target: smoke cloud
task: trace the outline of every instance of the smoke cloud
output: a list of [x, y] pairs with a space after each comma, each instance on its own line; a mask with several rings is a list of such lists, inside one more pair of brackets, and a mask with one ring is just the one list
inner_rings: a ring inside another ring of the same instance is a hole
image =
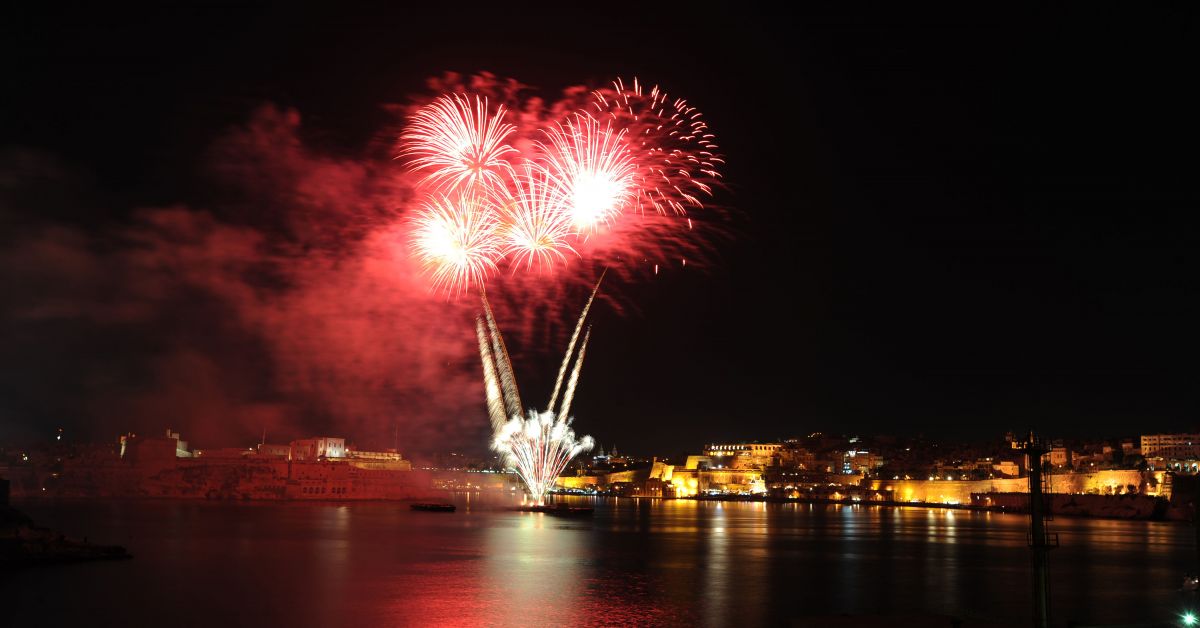
[[243, 125], [217, 138], [205, 160], [212, 199], [206, 207], [181, 205], [135, 209], [114, 224], [53, 218], [78, 213], [51, 206], [71, 196], [44, 192], [81, 185], [81, 179], [46, 155], [22, 149], [7, 149], [0, 172], [0, 211], [11, 226], [0, 245], [0, 275], [7, 291], [0, 308], [4, 365], [0, 438], [37, 437], [61, 426], [88, 439], [108, 439], [126, 431], [145, 432], [173, 428], [200, 446], [247, 444], [267, 432], [268, 440], [284, 440], [316, 433], [345, 435], [368, 446], [389, 446], [396, 440], [403, 451], [426, 451], [484, 442], [487, 427], [472, 340], [472, 301], [450, 302], [431, 292], [406, 250], [402, 207], [410, 191], [403, 171], [386, 157], [332, 158], [308, 148], [302, 139], [299, 113], [264, 105]]

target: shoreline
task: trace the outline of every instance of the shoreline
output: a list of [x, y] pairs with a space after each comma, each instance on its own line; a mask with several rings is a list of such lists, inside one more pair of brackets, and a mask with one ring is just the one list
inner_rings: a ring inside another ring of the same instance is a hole
[[[796, 498], [744, 495], [720, 495], [677, 497], [645, 496], [626, 496], [556, 492], [549, 494], [556, 498], [569, 497], [593, 499], [716, 502], [883, 507], [892, 508], [918, 508], [936, 510], [951, 510], [1027, 516], [1028, 510], [998, 506], [982, 506], [971, 504], [952, 504], [932, 502], [906, 502], [890, 500], [838, 500], [815, 498]], [[26, 496], [10, 501], [13, 507], [23, 504], [79, 503], [104, 501], [115, 502], [167, 502], [253, 505], [262, 504], [328, 504], [345, 505], [359, 503], [393, 503], [402, 504], [418, 502], [419, 498], [335, 499], [216, 499], [200, 497], [160, 496], [54, 496]], [[1192, 521], [1160, 517], [1127, 517], [1072, 513], [1054, 513], [1055, 517], [1083, 519], [1127, 521], [1141, 521], [1191, 525]], [[477, 494], [483, 491], [447, 491], [448, 494]]]

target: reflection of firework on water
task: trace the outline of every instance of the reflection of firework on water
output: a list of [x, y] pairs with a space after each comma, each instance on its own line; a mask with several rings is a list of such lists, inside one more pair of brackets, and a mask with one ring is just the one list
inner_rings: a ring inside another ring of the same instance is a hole
[[563, 190], [546, 171], [527, 164], [522, 173], [513, 179], [513, 192], [510, 197], [498, 202], [504, 227], [503, 232], [504, 254], [510, 258], [516, 267], [549, 267], [556, 261], [565, 261], [565, 252], [575, 253], [569, 241], [575, 234], [569, 213], [563, 211]]
[[633, 176], [637, 166], [623, 141], [624, 131], [614, 131], [610, 122], [603, 126], [590, 116], [576, 114], [564, 123], [553, 125], [545, 131], [548, 142], [539, 145], [542, 150], [542, 165], [564, 192], [565, 208], [576, 228], [590, 233], [600, 226], [609, 224], [622, 209], [633, 193]]
[[701, 196], [711, 196], [713, 186], [721, 178], [717, 168], [725, 163], [716, 153], [715, 137], [709, 130], [700, 111], [682, 99], [671, 99], [656, 86], [647, 91], [635, 78], [631, 89], [626, 87], [622, 80], [615, 81], [611, 88], [595, 90], [587, 111], [601, 120], [610, 120], [615, 127], [624, 130], [633, 149], [637, 166], [635, 191], [640, 205], [648, 205], [660, 212], [685, 213], [687, 206], [702, 207]]
[[481, 285], [489, 274], [497, 269], [495, 261], [498, 255], [497, 223], [492, 212], [476, 201], [463, 196], [453, 199], [439, 195], [429, 195], [416, 214], [413, 244], [419, 258], [430, 272], [435, 287], [442, 287], [450, 294], [458, 294], [471, 285]]
[[500, 106], [494, 115], [489, 113], [486, 99], [476, 97], [472, 100], [465, 96], [455, 95], [441, 97], [419, 110], [401, 138], [403, 149], [401, 154], [410, 158], [409, 165], [413, 170], [426, 171], [423, 182], [440, 191], [480, 187], [504, 187], [506, 176], [511, 174], [512, 168], [506, 156], [517, 151], [505, 142], [514, 131], [514, 126], [503, 122], [505, 110]]
[[[454, 237], [430, 237], [428, 209], [417, 213], [414, 248], [440, 288], [456, 295], [469, 287], [480, 287], [495, 274], [498, 292], [527, 293], [533, 286], [553, 293], [561, 282], [591, 275], [586, 272], [556, 272], [574, 263], [613, 268], [621, 276], [657, 270], [660, 266], [679, 267], [704, 256], [705, 238], [692, 226], [701, 216], [690, 215], [717, 186], [723, 161], [700, 113], [681, 99], [671, 99], [656, 87], [646, 90], [636, 79], [630, 88], [618, 79], [612, 87], [591, 91], [572, 87], [559, 102], [547, 104], [537, 98], [522, 96], [523, 85], [488, 77], [450, 77], [436, 86], [447, 93], [416, 109], [401, 137], [400, 155], [423, 177], [416, 191], [419, 197], [471, 198], [471, 202], [440, 203], [435, 222], [453, 225]], [[470, 216], [451, 219], [443, 210], [470, 212]], [[509, 104], [489, 112], [488, 101]], [[513, 271], [496, 275], [498, 268]], [[534, 267], [540, 272], [525, 276]]]
[[[521, 402], [509, 357], [486, 296], [483, 301], [485, 314], [475, 321], [483, 367], [486, 399], [493, 430], [492, 448], [503, 457], [506, 466], [514, 468], [526, 485], [532, 500], [539, 505], [543, 505], [546, 493], [572, 458], [593, 446], [593, 439], [588, 435], [578, 439], [571, 426], [570, 409], [590, 337], [590, 328], [585, 331], [577, 354], [573, 351], [592, 301], [591, 297], [580, 318], [563, 361], [548, 410], [543, 413], [531, 408], [525, 416], [520, 413]], [[574, 363], [557, 413], [553, 410], [563, 378], [573, 359]]]

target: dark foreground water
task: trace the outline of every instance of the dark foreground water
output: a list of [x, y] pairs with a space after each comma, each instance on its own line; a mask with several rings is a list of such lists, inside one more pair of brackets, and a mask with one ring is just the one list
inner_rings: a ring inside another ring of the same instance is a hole
[[[412, 512], [404, 503], [300, 504], [185, 502], [85, 502], [16, 504], [41, 523], [93, 541], [125, 544], [136, 557], [131, 561], [74, 565], [0, 573], [0, 626], [385, 626], [700, 625], [729, 626], [788, 625], [837, 614], [939, 614], [1026, 627], [1030, 622], [1030, 579], [1025, 520], [1018, 516], [946, 510], [781, 504], [614, 500], [598, 502], [593, 517], [574, 519], [513, 512], [463, 497], [455, 514]], [[1191, 528], [1177, 524], [1060, 518], [1052, 524], [1063, 545], [1051, 554], [1055, 623], [1112, 624], [1170, 620], [1195, 599], [1178, 592], [1179, 579], [1194, 559]]]

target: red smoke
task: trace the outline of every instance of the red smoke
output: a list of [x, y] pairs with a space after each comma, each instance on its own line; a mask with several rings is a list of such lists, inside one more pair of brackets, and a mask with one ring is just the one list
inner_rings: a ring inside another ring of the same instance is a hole
[[[388, 447], [396, 434], [401, 452], [416, 453], [466, 447], [483, 451], [488, 429], [471, 323], [476, 303], [471, 297], [452, 302], [434, 292], [409, 253], [406, 212], [413, 199], [410, 178], [393, 158], [392, 129], [357, 155], [333, 156], [309, 147], [299, 113], [267, 105], [215, 140], [206, 158], [207, 193], [185, 205], [138, 209], [100, 228], [46, 221], [19, 228], [0, 241], [0, 273], [11, 297], [0, 306], [4, 353], [11, 357], [7, 408], [0, 409], [0, 424], [25, 426], [27, 433], [63, 425], [92, 439], [115, 438], [118, 433], [174, 429], [198, 446], [249, 445], [266, 429], [268, 440], [279, 441], [315, 434], [343, 435], [365, 446]], [[501, 275], [489, 288], [507, 334], [520, 338], [556, 339], [566, 309], [573, 313], [604, 266], [613, 265], [606, 291], [631, 275], [652, 273], [642, 240], [611, 234], [584, 242], [590, 254], [545, 274]], [[514, 125], [540, 124], [560, 106], [517, 95], [525, 86], [487, 76], [464, 79], [448, 76], [436, 88], [465, 79], [500, 103], [509, 98]], [[653, 252], [694, 263], [704, 238], [683, 238], [670, 217], [646, 213], [637, 229], [662, 231]], [[46, 168], [46, 186], [71, 187], [71, 174]], [[20, 198], [47, 196], [21, 189]]]

